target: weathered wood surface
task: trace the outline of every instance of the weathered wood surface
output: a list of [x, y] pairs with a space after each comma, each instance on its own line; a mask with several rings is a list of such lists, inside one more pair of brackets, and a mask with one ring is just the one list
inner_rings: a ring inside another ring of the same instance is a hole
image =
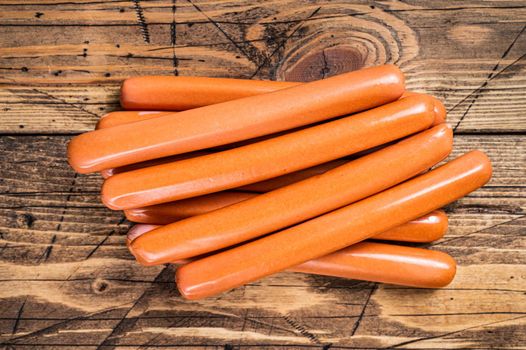
[[[395, 348], [428, 349], [457, 348], [526, 349], [526, 257], [525, 253], [526, 123], [526, 3], [522, 1], [380, 1], [197, 1], [0, 0], [0, 165], [0, 342], [7, 348], [75, 348], [76, 344], [88, 349], [180, 347], [191, 348], [350, 348], [354, 349]], [[215, 298], [197, 302], [182, 301], [175, 290], [172, 267], [144, 268], [136, 265], [124, 246], [124, 234], [129, 226], [120, 213], [108, 211], [100, 203], [98, 193], [101, 181], [98, 175], [75, 175], [65, 162], [65, 147], [72, 134], [92, 129], [99, 116], [118, 107], [118, 85], [124, 77], [147, 74], [171, 74], [237, 77], [305, 81], [384, 62], [396, 63], [405, 71], [410, 89], [431, 92], [444, 100], [449, 112], [449, 122], [456, 130], [455, 155], [477, 148], [487, 151], [495, 166], [494, 178], [486, 187], [447, 207], [452, 227], [445, 239], [430, 245], [453, 255], [459, 263], [458, 274], [452, 285], [440, 290], [423, 290], [289, 273], [279, 274]]]

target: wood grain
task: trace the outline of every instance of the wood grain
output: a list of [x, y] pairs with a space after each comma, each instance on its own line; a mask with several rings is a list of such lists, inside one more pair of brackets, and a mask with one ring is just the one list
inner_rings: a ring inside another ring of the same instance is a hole
[[[289, 0], [258, 3], [243, 1], [179, 1], [174, 13], [172, 3], [164, 1], [140, 2], [140, 18], [134, 1], [95, 2], [91, 1], [61, 2], [0, 2], [0, 24], [3, 34], [0, 38], [0, 108], [3, 112], [0, 131], [7, 133], [76, 133], [92, 129], [100, 115], [119, 108], [117, 96], [120, 80], [130, 76], [149, 74], [171, 74], [255, 78], [310, 80], [364, 65], [396, 63], [405, 71], [410, 89], [433, 93], [444, 100], [449, 112], [449, 122], [460, 132], [524, 131], [526, 121], [522, 111], [526, 108], [525, 69], [526, 36], [522, 35], [526, 21], [526, 7], [520, 1], [488, 2], [464, 1], [460, 7], [445, 2], [398, 2], [375, 4], [341, 1], [298, 2]], [[346, 48], [341, 54], [330, 54], [336, 46]]]
[[[274, 349], [278, 348], [355, 349], [400, 348], [420, 349], [473, 348], [526, 349], [526, 143], [524, 136], [526, 125], [526, 4], [522, 1], [352, 1], [262, 1], [228, 0], [117, 1], [0, 0], [0, 220], [0, 344], [6, 349], [43, 348], [128, 349], [147, 348], [230, 349]], [[120, 213], [104, 209], [99, 198], [101, 179], [98, 175], [77, 175], [66, 165], [65, 150], [71, 135], [92, 129], [100, 116], [118, 108], [118, 86], [125, 77], [148, 74], [212, 76], [307, 81], [389, 61], [404, 69], [409, 89], [432, 93], [445, 101], [449, 123], [456, 129], [454, 157], [472, 149], [485, 150], [494, 164], [494, 177], [487, 186], [447, 207], [451, 227], [445, 238], [427, 246], [453, 255], [459, 264], [457, 277], [450, 286], [438, 290], [410, 288], [284, 272], [205, 301], [183, 301], [174, 288], [174, 267], [142, 267], [136, 264], [124, 245], [124, 235], [131, 224]]]

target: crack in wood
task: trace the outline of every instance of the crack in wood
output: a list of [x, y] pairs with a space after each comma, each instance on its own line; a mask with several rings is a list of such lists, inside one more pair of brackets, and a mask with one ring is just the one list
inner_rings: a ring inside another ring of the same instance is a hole
[[[163, 334], [164, 333], [159, 333], [149, 340], [138, 347], [139, 349], [151, 346], [155, 347], [159, 345], [157, 344], [153, 344], [156, 339], [160, 338]], [[175, 327], [179, 324], [184, 324], [188, 317], [178, 317], [173, 321], [172, 321], [168, 327], [165, 328], [168, 329]]]
[[360, 325], [362, 320], [364, 317], [366, 309], [369, 304], [371, 298], [374, 293], [378, 287], [378, 283], [374, 283], [369, 293], [361, 311], [355, 323], [351, 332], [351, 337], [355, 335]]
[[195, 9], [205, 17], [206, 17], [208, 21], [218, 29], [229, 41], [231, 43], [249, 60], [255, 64], [258, 64], [257, 60], [253, 57], [247, 52], [241, 46], [237, 44], [235, 40], [227, 34], [225, 30], [219, 25], [217, 21], [214, 20], [210, 17], [198, 6], [191, 0], [187, 0]]
[[[243, 323], [241, 328], [241, 332], [244, 332], [245, 330], [246, 325], [249, 312], [249, 310], [250, 309], [246, 308], [243, 317]], [[238, 344], [239, 347], [242, 343], [242, 339], [240, 337]], [[245, 286], [243, 286], [243, 297], [245, 294]]]
[[95, 117], [100, 118], [100, 115], [97, 114], [87, 110], [81, 106], [68, 102], [67, 101], [35, 88], [31, 88], [33, 89], [24, 90], [6, 89], [8, 91], [18, 96], [24, 97], [19, 94], [19, 92], [35, 92], [45, 96], [45, 97], [58, 102], [60, 102], [56, 104], [60, 105], [60, 104], [68, 106], [81, 111]]
[[296, 321], [290, 316], [289, 315], [285, 315], [281, 317], [291, 326], [299, 332], [303, 337], [307, 338], [310, 342], [321, 345], [322, 343], [316, 335], [308, 331], [304, 326], [300, 324]]
[[516, 317], [487, 323], [486, 323], [464, 328], [459, 330], [440, 334], [438, 335], [428, 336], [408, 341], [403, 342], [383, 348], [384, 349], [389, 349], [396, 348], [428, 340], [434, 339], [438, 339], [455, 334], [461, 333], [468, 330], [484, 327], [497, 324], [511, 321], [521, 319], [526, 317], [526, 315]]
[[46, 248], [43, 253], [41, 257], [39, 258], [39, 262], [43, 260], [44, 262], [48, 260], [50, 256], [56, 240], [57, 235], [53, 235], [50, 243]]
[[174, 76], [178, 76], [179, 75], [178, 68], [179, 60], [176, 55], [176, 49], [175, 51], [176, 41], [177, 31], [176, 22], [177, 0], [172, 0], [172, 22], [170, 25], [171, 44], [172, 52], [172, 64], [174, 69], [173, 72]]
[[90, 251], [84, 260], [87, 260], [92, 257], [99, 248], [106, 242], [109, 237], [113, 235], [121, 224], [125, 222], [126, 218], [124, 214], [121, 214], [122, 216], [119, 222], [117, 223], [116, 228], [112, 229], [109, 234], [106, 235], [103, 240], [102, 240], [97, 244], [96, 245], [93, 250]]
[[147, 23], [144, 14], [144, 12], [140, 3], [140, 0], [132, 0], [135, 10], [138, 22], [144, 41], [149, 44], [150, 42], [150, 36]]
[[18, 329], [19, 323], [20, 322], [23, 311], [24, 308], [27, 301], [27, 297], [26, 297], [23, 302], [18, 311], [17, 314], [13, 327], [12, 331], [12, 335], [16, 334]]
[[66, 325], [79, 320], [87, 320], [91, 317], [118, 309], [124, 307], [130, 303], [126, 303], [124, 304], [116, 305], [116, 306], [98, 311], [84, 315], [77, 316], [65, 319], [62, 321], [22, 335], [7, 339], [2, 342], [2, 345], [14, 345], [18, 344], [18, 340], [25, 339], [30, 337], [42, 335], [55, 330], [62, 326]]
[[321, 53], [322, 53], [323, 66], [321, 72], [322, 79], [325, 79], [327, 75], [330, 71], [330, 68], [328, 64], [325, 50], [324, 48]]
[[[110, 346], [109, 342], [112, 338], [116, 337], [121, 330], [121, 328], [130, 313], [138, 304], [138, 303], [144, 299], [150, 289], [146, 287], [139, 297], [135, 300], [122, 317], [119, 321], [113, 328], [112, 332], [105, 337], [102, 342], [98, 345], [97, 350], [101, 350], [103, 348]], [[153, 279], [153, 282], [157, 281], [162, 278], [164, 273], [170, 269], [167, 267], [160, 271], [158, 275]]]
[[61, 231], [62, 226], [69, 202], [71, 200], [72, 194], [73, 191], [78, 177], [78, 173], [76, 172], [75, 171], [69, 190], [66, 192], [68, 193], [59, 222], [57, 226], [56, 231]]
[[[499, 76], [505, 71], [514, 66], [526, 57], [526, 53], [525, 53], [511, 63], [495, 74], [484, 83], [488, 83], [493, 80]], [[485, 87], [481, 85], [465, 97], [462, 99], [451, 108], [447, 111], [448, 113], [454, 110], [464, 102], [479, 91]]]
[[508, 224], [523, 218], [526, 217], [526, 215], [521, 215], [521, 216], [514, 218], [510, 220], [487, 227], [459, 236], [453, 237], [452, 238], [428, 244], [427, 246], [430, 247], [441, 245], [445, 243], [449, 243], [456, 240], [463, 239], [467, 237], [487, 230], [493, 229], [500, 226]]
[[266, 57], [263, 61], [256, 69], [252, 74], [249, 79], [253, 79], [259, 72], [270, 60], [278, 51], [282, 49], [287, 41], [302, 28], [305, 23], [314, 16], [320, 11], [322, 7], [317, 7], [311, 14], [301, 21], [298, 24], [292, 32], [288, 35], [281, 42], [273, 51], [270, 55]]
[[526, 29], [526, 25], [522, 27], [522, 28], [501, 56], [499, 60], [493, 68], [487, 77], [482, 85], [477, 89], [478, 91], [474, 96], [471, 102], [453, 129], [453, 132], [455, 132], [469, 112], [475, 103], [482, 94], [482, 90], [486, 87], [494, 75], [500, 65], [501, 61], [506, 57], [520, 37]]

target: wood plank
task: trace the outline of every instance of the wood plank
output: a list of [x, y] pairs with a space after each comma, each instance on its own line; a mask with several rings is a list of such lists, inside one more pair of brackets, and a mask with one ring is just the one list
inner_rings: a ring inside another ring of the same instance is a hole
[[[243, 0], [140, 1], [58, 0], [30, 1], [0, 0], [0, 133], [12, 135], [0, 136], [0, 345], [7, 349], [18, 348], [102, 349], [111, 348], [267, 349], [288, 348], [342, 349], [403, 348], [419, 349], [470, 348], [526, 349], [526, 253], [526, 180], [525, 109], [526, 6], [523, 1], [398, 1], [394, 2], [277, 0], [256, 3]], [[100, 115], [119, 108], [118, 88], [125, 77], [148, 74], [220, 76], [246, 78], [307, 81], [381, 63], [397, 63], [406, 74], [408, 89], [431, 93], [443, 99], [449, 112], [448, 123], [456, 129], [454, 156], [479, 147], [491, 157], [495, 173], [489, 185], [446, 207], [451, 224], [446, 238], [425, 246], [450, 253], [459, 264], [454, 282], [444, 289], [419, 289], [283, 272], [214, 298], [193, 302], [182, 300], [174, 285], [174, 267], [142, 267], [136, 264], [124, 245], [124, 236], [130, 225], [120, 213], [105, 209], [99, 201], [101, 178], [97, 175], [77, 175], [66, 165], [65, 152], [70, 136], [52, 134], [72, 134], [92, 130]]]
[[0, 340], [18, 347], [68, 345], [136, 347], [142, 345], [154, 347], [185, 344], [196, 348], [226, 345], [260, 348], [282, 345], [319, 348], [326, 345], [366, 348], [385, 347], [410, 342], [411, 348], [482, 347], [491, 344], [499, 345], [503, 336], [510, 340], [505, 345], [519, 348], [525, 341], [524, 335], [526, 268], [524, 264], [526, 199], [524, 195], [526, 142], [520, 135], [461, 135], [456, 137], [454, 156], [478, 147], [488, 153], [494, 164], [494, 176], [488, 186], [447, 207], [451, 220], [450, 231], [444, 239], [429, 246], [450, 253], [459, 263], [458, 274], [452, 285], [440, 290], [421, 290], [325, 277], [290, 273], [278, 274], [214, 298], [193, 302], [182, 300], [175, 289], [172, 268], [154, 267], [148, 268], [137, 265], [124, 247], [124, 235], [130, 223], [124, 221], [121, 214], [103, 208], [97, 197], [101, 180], [98, 175], [75, 175], [67, 165], [64, 155], [69, 136], [7, 136], [0, 138], [1, 148], [6, 150], [0, 157], [2, 206], [0, 220], [0, 284]]
[[[140, 2], [141, 18], [134, 3], [120, 1], [104, 2], [93, 1], [28, 3], [21, 5], [9, 1], [0, 3], [0, 25], [4, 33], [0, 38], [0, 108], [3, 112], [0, 133], [75, 133], [91, 130], [101, 114], [118, 109], [118, 85], [125, 77], [146, 74], [224, 76], [230, 77], [310, 80], [319, 76], [318, 70], [324, 69], [327, 76], [352, 68], [389, 62], [399, 64], [406, 74], [409, 88], [434, 94], [444, 100], [449, 112], [449, 121], [459, 132], [524, 131], [526, 121], [522, 111], [526, 106], [524, 64], [526, 7], [517, 2], [464, 2], [460, 7], [444, 2], [390, 2], [371, 6], [368, 2], [322, 1], [315, 4], [289, 1], [258, 3], [239, 1], [176, 2], [175, 16], [171, 5], [161, 1]], [[330, 60], [323, 66], [321, 53], [335, 47], [352, 49], [354, 54]], [[315, 55], [315, 61], [306, 68], [300, 64], [309, 55]]]

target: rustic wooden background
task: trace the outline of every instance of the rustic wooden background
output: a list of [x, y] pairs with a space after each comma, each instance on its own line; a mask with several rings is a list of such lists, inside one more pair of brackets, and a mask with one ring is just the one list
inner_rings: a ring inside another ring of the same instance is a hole
[[[282, 346], [287, 348], [350, 349], [401, 348], [419, 349], [472, 348], [526, 349], [526, 244], [525, 233], [526, 143], [526, 1], [320, 1], [174, 0], [170, 1], [34, 0], [0, 0], [0, 196], [0, 340], [6, 349], [41, 348], [157, 348], [264, 349]], [[215, 298], [194, 302], [182, 300], [174, 288], [172, 267], [138, 267], [124, 246], [124, 235], [130, 224], [118, 213], [104, 209], [99, 200], [100, 176], [75, 174], [66, 164], [65, 147], [73, 135], [92, 129], [101, 114], [118, 109], [118, 84], [126, 77], [146, 74], [215, 76], [287, 80], [309, 80], [384, 62], [396, 63], [405, 71], [410, 89], [432, 93], [444, 100], [455, 132], [455, 155], [478, 147], [488, 153], [495, 167], [493, 180], [484, 188], [448, 207], [451, 226], [446, 238], [430, 246], [454, 255], [460, 265], [454, 283], [441, 290], [422, 290], [285, 272]]]

